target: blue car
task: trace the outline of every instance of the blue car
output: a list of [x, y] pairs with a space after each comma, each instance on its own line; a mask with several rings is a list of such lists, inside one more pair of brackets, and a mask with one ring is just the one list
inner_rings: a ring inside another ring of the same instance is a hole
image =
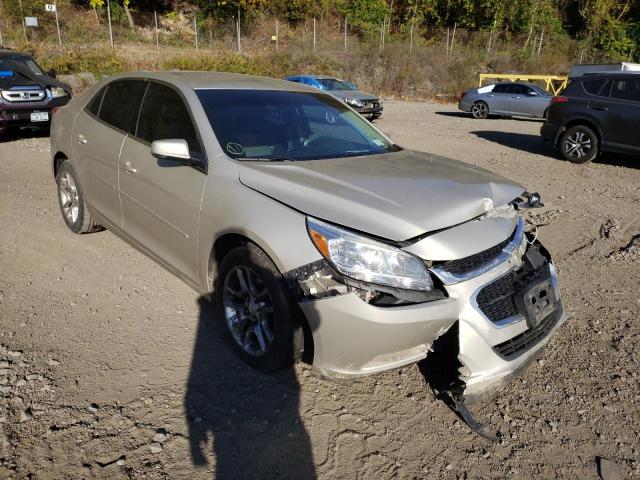
[[371, 94], [359, 91], [353, 83], [331, 77], [311, 75], [286, 76], [286, 80], [307, 85], [327, 92], [347, 104], [362, 115], [372, 121], [380, 117], [384, 108], [378, 97]]

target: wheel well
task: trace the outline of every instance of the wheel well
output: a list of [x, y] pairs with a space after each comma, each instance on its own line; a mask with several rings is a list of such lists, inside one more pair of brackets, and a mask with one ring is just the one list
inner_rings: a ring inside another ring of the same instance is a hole
[[[218, 267], [226, 255], [234, 248], [252, 243], [252, 240], [240, 234], [229, 233], [221, 236], [215, 241], [210, 253], [208, 270], [209, 274], [208, 283], [208, 287], [213, 297], [215, 290], [214, 282], [217, 276]], [[314, 345], [311, 330], [305, 315], [299, 307], [299, 316], [302, 321], [302, 329], [304, 346], [301, 360], [307, 363], [311, 364], [313, 360]]]
[[594, 133], [598, 139], [599, 149], [601, 148], [603, 139], [602, 140], [602, 135], [599, 129], [596, 125], [588, 120], [582, 119], [576, 119], [570, 121], [565, 124], [565, 131], [575, 126], [581, 125], [590, 128]]
[[54, 178], [58, 176], [57, 175], [60, 165], [64, 162], [63, 161], [68, 159], [68, 158], [65, 154], [61, 152], [57, 152], [54, 157], [53, 164], [53, 170]]

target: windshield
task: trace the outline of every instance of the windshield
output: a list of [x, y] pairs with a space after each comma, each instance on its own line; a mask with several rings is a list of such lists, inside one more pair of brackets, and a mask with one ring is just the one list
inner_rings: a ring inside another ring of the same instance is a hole
[[31, 59], [31, 58], [19, 56], [11, 56], [9, 57], [4, 57], [0, 58], [0, 70], [7, 71], [11, 70], [11, 62], [23, 64], [29, 70], [36, 75], [40, 76], [44, 75], [44, 73], [34, 60]]
[[321, 86], [322, 90], [356, 90], [356, 86], [351, 83], [335, 79], [317, 79]]
[[380, 154], [400, 150], [376, 130], [363, 118], [338, 100], [326, 94], [267, 90], [242, 90], [198, 89], [196, 93], [201, 102], [220, 145], [228, 156], [241, 160], [307, 160]]

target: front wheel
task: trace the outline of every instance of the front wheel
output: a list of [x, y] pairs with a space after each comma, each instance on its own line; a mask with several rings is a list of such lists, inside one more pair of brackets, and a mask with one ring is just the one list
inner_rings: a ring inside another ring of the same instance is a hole
[[269, 257], [253, 243], [232, 249], [221, 262], [216, 283], [216, 300], [219, 317], [224, 320], [232, 345], [240, 357], [248, 364], [259, 371], [270, 372], [289, 365], [296, 359], [304, 344], [297, 306], [283, 278]]
[[593, 160], [598, 155], [598, 139], [595, 133], [589, 127], [582, 125], [577, 125], [566, 130], [563, 134], [561, 138], [559, 147], [562, 154], [565, 159], [573, 163], [580, 164], [587, 163]]
[[93, 218], [85, 203], [83, 192], [81, 188], [74, 168], [72, 164], [69, 160], [65, 160], [60, 166], [56, 177], [59, 205], [64, 220], [69, 229], [76, 234], [80, 234], [91, 233], [103, 229]]
[[488, 105], [484, 102], [480, 101], [473, 104], [472, 109], [471, 107], [471, 112], [474, 118], [479, 119], [485, 119], [488, 117], [489, 111]]

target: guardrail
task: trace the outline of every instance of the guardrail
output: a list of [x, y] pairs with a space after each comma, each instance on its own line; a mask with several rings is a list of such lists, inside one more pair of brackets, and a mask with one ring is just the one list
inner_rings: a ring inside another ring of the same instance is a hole
[[545, 89], [556, 96], [567, 86], [568, 80], [568, 76], [544, 75], [514, 74], [479, 74], [479, 88], [483, 85], [484, 80], [488, 79], [499, 80], [508, 80], [513, 82], [518, 81], [526, 81], [530, 82], [535, 81], [543, 81], [545, 84]]

